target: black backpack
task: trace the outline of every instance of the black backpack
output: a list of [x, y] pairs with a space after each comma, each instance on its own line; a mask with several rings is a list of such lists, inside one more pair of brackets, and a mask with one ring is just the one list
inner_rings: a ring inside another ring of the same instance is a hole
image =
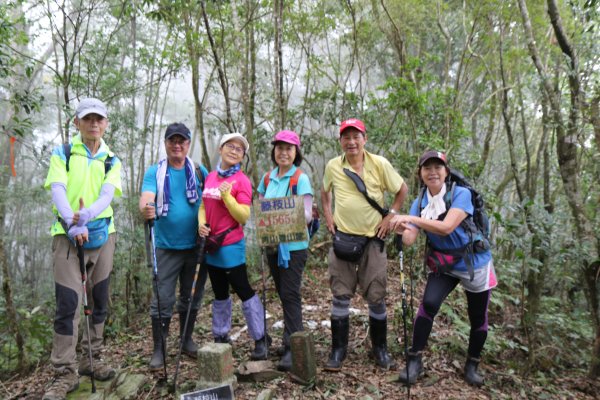
[[[469, 215], [459, 224], [470, 237], [470, 241], [465, 250], [472, 257], [464, 257], [472, 280], [473, 275], [472, 254], [486, 251], [491, 248], [489, 239], [490, 231], [489, 217], [485, 209], [485, 205], [482, 194], [477, 191], [469, 182], [462, 173], [449, 167], [450, 171], [446, 181], [447, 185], [447, 191], [444, 197], [447, 212], [442, 214], [438, 219], [443, 219], [450, 208], [451, 208], [453, 196], [456, 186], [462, 187], [470, 191], [471, 195], [471, 201], [474, 209], [473, 215]], [[426, 192], [426, 187], [422, 187], [418, 199], [419, 210], [422, 211], [422, 199]]]

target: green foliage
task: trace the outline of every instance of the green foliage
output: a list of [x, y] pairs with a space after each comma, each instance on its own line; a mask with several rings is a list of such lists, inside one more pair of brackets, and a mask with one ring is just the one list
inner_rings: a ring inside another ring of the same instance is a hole
[[[540, 153], [540, 80], [532, 66], [517, 5], [496, 0], [478, 2], [409, 0], [398, 2], [315, 2], [285, 2], [283, 31], [284, 89], [288, 101], [287, 126], [302, 134], [303, 168], [309, 173], [317, 194], [325, 161], [339, 153], [337, 137], [340, 120], [354, 116], [365, 120], [368, 131], [367, 150], [387, 157], [406, 180], [411, 191], [403, 209], [407, 210], [419, 187], [414, 175], [418, 154], [429, 147], [449, 152], [452, 165], [465, 173], [484, 194], [493, 218], [494, 261], [500, 284], [490, 299], [490, 332], [486, 346], [486, 359], [507, 369], [507, 374], [527, 374], [529, 358], [536, 358], [532, 378], [546, 385], [566, 370], [583, 370], [588, 360], [588, 347], [594, 335], [581, 280], [581, 266], [588, 260], [597, 260], [597, 242], [577, 243], [574, 239], [575, 226], [560, 177], [552, 123], [549, 141], [549, 204], [544, 204], [540, 177], [533, 198], [515, 202], [514, 179], [503, 179], [512, 172], [500, 110], [491, 108], [493, 91], [500, 87], [498, 52], [502, 47], [509, 94], [508, 112], [515, 135], [516, 170], [522, 180], [529, 162], [536, 163]], [[106, 335], [118, 340], [137, 340], [124, 334], [137, 317], [145, 318], [152, 293], [152, 271], [146, 267], [143, 230], [136, 206], [140, 177], [147, 154], [156, 152], [155, 143], [149, 143], [154, 127], [170, 119], [189, 120], [188, 99], [179, 97], [181, 85], [165, 86], [165, 81], [184, 82], [191, 66], [199, 66], [205, 135], [213, 145], [224, 130], [223, 94], [216, 75], [199, 2], [146, 0], [139, 2], [101, 2], [103, 12], [83, 16], [90, 22], [84, 46], [74, 54], [73, 38], [66, 43], [74, 64], [64, 66], [60, 47], [57, 61], [51, 56], [37, 81], [30, 82], [39, 68], [24, 55], [38, 50], [36, 39], [49, 33], [23, 16], [24, 1], [5, 1], [0, 4], [0, 77], [1, 131], [22, 137], [19, 158], [31, 176], [0, 188], [1, 201], [8, 204], [5, 243], [17, 273], [14, 281], [20, 328], [25, 334], [28, 354], [34, 363], [48, 356], [52, 331], [52, 305], [48, 197], [40, 188], [50, 149], [57, 142], [54, 125], [57, 104], [66, 118], [72, 116], [71, 104], [63, 105], [63, 91], [73, 98], [93, 94], [109, 103], [111, 126], [104, 138], [123, 160], [124, 198], [115, 203], [119, 236], [111, 282], [112, 300]], [[206, 1], [206, 10], [216, 44], [216, 50], [225, 71], [236, 128], [244, 130], [247, 117], [254, 119], [253, 144], [260, 156], [247, 167], [263, 172], [271, 168], [270, 145], [275, 117], [272, 1], [234, 2]], [[579, 57], [584, 105], [597, 90], [598, 1], [560, 2], [561, 19]], [[597, 231], [599, 212], [598, 153], [588, 115], [581, 115], [578, 131], [578, 177], [585, 213]], [[544, 1], [529, 2], [528, 6], [542, 62], [562, 95], [562, 108], [568, 110], [570, 100], [562, 53], [553, 38]], [[453, 329], [449, 334], [436, 332], [433, 349], [464, 355], [469, 329], [464, 296], [457, 289], [438, 317]], [[329, 233], [322, 227], [312, 246], [305, 272], [306, 283], [317, 284], [326, 270]], [[528, 307], [527, 276], [542, 276], [540, 310], [531, 327], [540, 334], [536, 342], [529, 342], [522, 322]], [[253, 32], [257, 79], [253, 115], [245, 115], [245, 100], [240, 96], [242, 69], [251, 65], [246, 49]], [[7, 329], [4, 306], [0, 301], [0, 374], [8, 374], [14, 366], [16, 346]], [[247, 260], [252, 284], [260, 286], [260, 251], [251, 241], [254, 234], [249, 232]], [[405, 268], [421, 259], [422, 245], [405, 249]], [[487, 163], [482, 165], [482, 143], [494, 111]], [[523, 383], [523, 396], [561, 396], [561, 392], [552, 388], [531, 395]], [[397, 307], [393, 323], [396, 333], [403, 327]], [[27, 11], [41, 11], [42, 3], [27, 3]], [[389, 258], [396, 260], [397, 251], [388, 245]], [[71, 75], [68, 83], [60, 73], [65, 67]], [[421, 270], [419, 265], [412, 278], [420, 278]], [[15, 223], [30, 229], [12, 230]], [[524, 97], [521, 111], [518, 96]]]
[[[25, 341], [26, 345], [25, 351], [31, 365], [35, 365], [46, 357], [48, 349], [52, 342], [52, 325], [48, 323], [48, 316], [50, 308], [50, 304], [46, 304], [34, 306], [30, 309], [20, 308], [17, 311], [19, 323], [18, 329], [22, 332], [26, 333]], [[7, 376], [15, 369], [17, 360], [17, 348], [13, 336], [9, 333], [7, 315], [5, 308], [4, 297], [0, 301], [0, 376]], [[19, 304], [25, 304], [24, 299], [18, 298], [17, 300]]]

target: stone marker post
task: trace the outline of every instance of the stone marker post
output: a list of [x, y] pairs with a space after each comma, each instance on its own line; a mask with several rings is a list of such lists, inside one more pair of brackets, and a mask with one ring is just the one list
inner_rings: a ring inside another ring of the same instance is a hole
[[302, 384], [308, 384], [314, 382], [317, 370], [316, 366], [314, 341], [311, 333], [306, 331], [301, 331], [293, 333], [290, 337], [292, 357], [292, 368], [291, 370], [292, 378]]
[[199, 388], [209, 388], [223, 385], [230, 384], [235, 388], [238, 380], [234, 374], [234, 366], [232, 354], [232, 348], [230, 344], [214, 343], [208, 343], [201, 348], [198, 353]]

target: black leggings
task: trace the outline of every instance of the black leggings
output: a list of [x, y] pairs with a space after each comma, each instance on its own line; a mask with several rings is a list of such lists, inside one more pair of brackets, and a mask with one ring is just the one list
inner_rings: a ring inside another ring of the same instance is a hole
[[232, 268], [223, 268], [217, 267], [207, 264], [208, 273], [209, 275], [211, 284], [216, 300], [226, 300], [229, 296], [229, 284], [243, 302], [251, 298], [255, 295], [255, 291], [250, 285], [247, 274], [246, 267], [246, 263]]
[[[423, 299], [416, 316], [414, 324], [412, 352], [417, 352], [423, 350], [427, 344], [428, 338], [432, 329], [434, 318], [438, 312], [443, 302], [452, 290], [456, 287], [460, 280], [450, 275], [429, 273]], [[465, 291], [467, 299], [469, 320], [471, 325], [468, 350], [468, 356], [479, 359], [487, 337], [488, 323], [487, 313], [491, 290], [487, 290], [482, 292], [476, 293]]]

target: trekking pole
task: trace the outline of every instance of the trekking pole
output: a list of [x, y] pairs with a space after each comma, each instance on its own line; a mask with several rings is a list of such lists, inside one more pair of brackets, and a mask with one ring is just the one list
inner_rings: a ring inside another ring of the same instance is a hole
[[408, 364], [409, 359], [408, 348], [407, 321], [407, 306], [406, 291], [404, 271], [404, 257], [403, 250], [402, 235], [396, 235], [396, 245], [399, 252], [400, 268], [401, 297], [402, 305], [403, 330], [404, 340], [404, 347], [406, 367], [407, 396], [408, 399], [410, 399], [410, 386]]
[[263, 287], [262, 295], [263, 313], [264, 333], [264, 337], [266, 352], [267, 359], [268, 359], [269, 347], [267, 330], [266, 303], [266, 280], [264, 270], [264, 258], [263, 249], [261, 246], [261, 275]]
[[[175, 393], [177, 390], [177, 381], [181, 355], [184, 341], [184, 337], [187, 331], [191, 310], [193, 299], [195, 295], [196, 290], [196, 286], [201, 266], [204, 256], [204, 250], [206, 239], [207, 238], [203, 236], [199, 236], [199, 241], [196, 267], [191, 290], [190, 298], [187, 310], [186, 317], [184, 325], [183, 333], [180, 337], [180, 344], [177, 357], [175, 374], [173, 382], [173, 392]], [[206, 226], [208, 227], [208, 223]]]
[[91, 310], [88, 304], [87, 297], [87, 271], [85, 266], [83, 246], [78, 243], [76, 244], [77, 250], [77, 256], [79, 260], [80, 272], [81, 272], [82, 286], [83, 291], [82, 295], [82, 299], [84, 310], [86, 329], [87, 338], [88, 344], [88, 354], [90, 366], [91, 392], [94, 393], [96, 392], [96, 388], [95, 384], [93, 362], [92, 350], [90, 332], [90, 327], [89, 318], [91, 314]]
[[160, 300], [158, 284], [159, 283], [158, 274], [158, 269], [156, 255], [156, 249], [154, 231], [154, 219], [149, 219], [151, 220], [147, 220], [148, 227], [152, 252], [152, 256], [153, 278], [157, 302], [158, 314], [161, 326], [160, 333], [161, 338], [162, 356], [163, 360], [164, 378], [166, 382], [168, 379], [166, 365], [166, 339], [163, 332], [164, 324], [161, 312]]

